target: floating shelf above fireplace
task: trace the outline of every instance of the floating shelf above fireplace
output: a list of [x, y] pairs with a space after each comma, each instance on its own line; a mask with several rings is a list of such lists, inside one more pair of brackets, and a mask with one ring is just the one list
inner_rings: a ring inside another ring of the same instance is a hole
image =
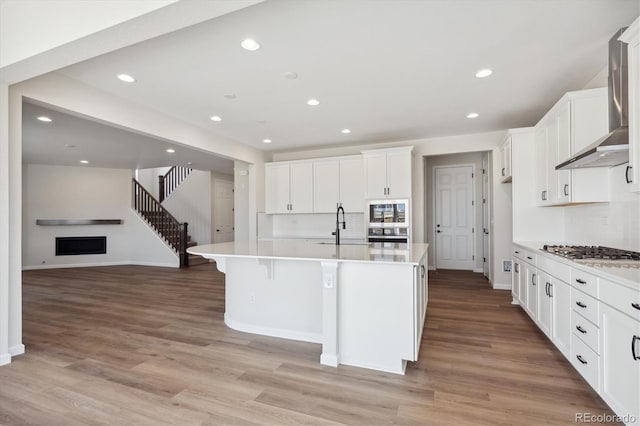
[[36, 219], [36, 225], [45, 226], [67, 226], [90, 225], [119, 225], [123, 223], [122, 219], [58, 219]]

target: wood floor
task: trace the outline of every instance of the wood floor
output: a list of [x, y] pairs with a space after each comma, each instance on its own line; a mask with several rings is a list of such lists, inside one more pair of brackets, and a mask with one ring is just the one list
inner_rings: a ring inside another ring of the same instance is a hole
[[419, 362], [409, 364], [406, 377], [351, 367], [330, 368], [319, 364], [320, 345], [256, 336], [231, 330], [223, 325], [224, 297], [224, 276], [209, 263], [181, 270], [132, 266], [32, 271], [24, 272], [24, 341], [28, 351], [0, 370], [0, 424], [72, 425], [76, 424], [177, 425], [219, 424], [494, 425], [574, 424], [575, 413], [612, 414], [605, 405], [517, 306], [511, 306], [508, 292], [491, 290], [483, 276], [467, 272], [437, 271], [429, 274], [429, 306]]

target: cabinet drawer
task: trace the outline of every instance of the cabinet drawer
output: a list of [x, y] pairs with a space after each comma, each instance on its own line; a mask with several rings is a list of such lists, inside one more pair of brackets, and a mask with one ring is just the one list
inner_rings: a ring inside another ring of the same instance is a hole
[[594, 389], [598, 392], [600, 391], [600, 385], [599, 380], [600, 376], [599, 371], [600, 367], [599, 356], [592, 350], [579, 338], [573, 333], [571, 344], [571, 363]]
[[626, 314], [639, 321], [640, 321], [640, 291], [628, 288], [601, 278], [600, 281], [600, 300], [612, 307]]
[[571, 285], [588, 294], [596, 298], [598, 298], [599, 293], [598, 288], [598, 278], [593, 275], [571, 267]]
[[599, 302], [592, 297], [572, 287], [571, 292], [571, 305], [573, 310], [581, 315], [595, 325], [599, 326]]
[[540, 270], [545, 272], [552, 276], [557, 278], [565, 282], [569, 282], [571, 273], [571, 267], [567, 265], [557, 262], [544, 256], [538, 256], [537, 261], [537, 266]]
[[513, 246], [513, 256], [518, 258], [533, 265], [537, 264], [536, 263], [536, 253], [530, 250], [522, 248], [518, 246]]
[[591, 349], [598, 354], [600, 354], [599, 347], [599, 328], [588, 321], [574, 310], [571, 314], [571, 328], [574, 334], [580, 338]]

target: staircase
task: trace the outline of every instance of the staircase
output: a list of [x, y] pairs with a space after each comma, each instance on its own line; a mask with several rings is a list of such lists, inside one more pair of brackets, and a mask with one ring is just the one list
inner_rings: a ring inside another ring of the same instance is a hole
[[188, 222], [181, 223], [164, 208], [159, 201], [154, 198], [136, 179], [132, 179], [133, 183], [132, 193], [133, 195], [133, 207], [147, 223], [179, 256], [181, 268], [189, 265], [189, 256], [186, 251], [188, 247], [197, 246], [196, 242], [191, 241], [191, 237], [188, 233]]
[[190, 168], [181, 166], [174, 166], [164, 175], [159, 177], [159, 190], [158, 194], [159, 202], [162, 203], [184, 180], [191, 172], [194, 169]]

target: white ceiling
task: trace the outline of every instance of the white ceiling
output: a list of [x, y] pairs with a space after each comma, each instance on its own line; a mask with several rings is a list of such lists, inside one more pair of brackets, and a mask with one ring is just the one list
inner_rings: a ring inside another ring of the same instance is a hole
[[[136, 169], [153, 168], [177, 165], [188, 166], [202, 170], [210, 170], [222, 173], [233, 174], [233, 161], [208, 153], [118, 128], [44, 106], [23, 101], [23, 162], [35, 164], [53, 164], [57, 165]], [[40, 116], [50, 117], [53, 122], [47, 123], [36, 120]], [[165, 151], [172, 147], [176, 153], [170, 154]], [[89, 164], [83, 165], [79, 160], [88, 160]]]
[[[532, 125], [567, 91], [582, 89], [607, 64], [607, 41], [617, 29], [630, 23], [640, 13], [638, 0], [412, 0], [353, 0], [331, 1], [269, 0], [242, 10], [62, 69], [65, 75], [207, 129], [222, 136], [263, 150], [285, 150], [314, 146], [411, 139], [475, 133]], [[238, 46], [244, 37], [254, 37], [263, 47], [251, 53]], [[125, 71], [138, 79], [135, 84], [124, 84], [114, 77]], [[474, 78], [476, 70], [490, 66], [495, 74], [485, 79]], [[314, 108], [305, 105], [309, 98], [318, 98], [322, 104]], [[300, 76], [295, 80], [287, 80], [282, 75], [291, 70]], [[472, 111], [481, 115], [473, 121], [464, 117]], [[215, 124], [208, 117], [215, 114], [224, 120]], [[238, 95], [233, 101], [222, 97], [229, 92]], [[342, 127], [352, 129], [350, 136], [339, 133]], [[264, 137], [274, 140], [269, 146], [262, 143]]]

